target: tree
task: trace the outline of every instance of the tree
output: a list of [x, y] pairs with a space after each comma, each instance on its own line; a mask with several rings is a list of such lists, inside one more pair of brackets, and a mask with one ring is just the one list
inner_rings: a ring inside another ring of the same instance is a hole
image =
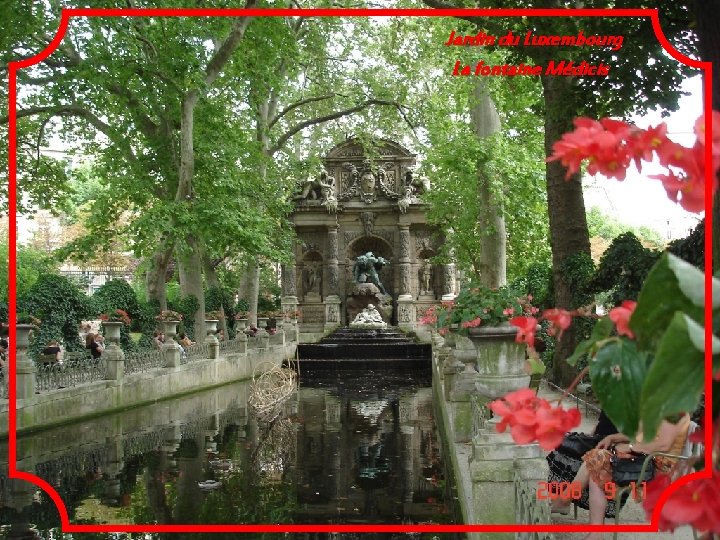
[[[648, 21], [637, 18], [521, 18], [515, 19], [466, 16], [478, 31], [501, 37], [511, 27], [515, 35], [525, 36], [527, 31], [539, 35], [577, 35], [581, 29], [586, 35], [607, 35], [634, 36], [615, 51], [598, 48], [576, 47], [520, 46], [511, 49], [510, 61], [515, 64], [529, 61], [544, 68], [541, 76], [545, 142], [545, 154], [550, 156], [555, 141], [572, 128], [572, 121], [576, 116], [587, 115], [598, 117], [612, 115], [622, 116], [659, 105], [671, 109], [676, 108], [679, 94], [676, 90], [686, 69], [664, 54]], [[590, 246], [579, 174], [566, 178], [566, 171], [557, 161], [546, 164], [546, 178], [556, 306], [564, 308], [572, 308], [573, 291], [561, 270], [566, 259], [581, 253], [590, 254]], [[604, 63], [612, 67], [608, 77], [582, 77], [551, 75], [545, 69], [549, 62], [560, 58], [579, 61], [585, 60], [590, 64]], [[666, 36], [683, 51], [691, 50], [684, 41], [690, 36], [681, 22], [687, 18], [687, 6], [674, 5], [664, 11], [663, 28]], [[576, 342], [572, 326], [559, 342], [555, 353], [552, 376], [558, 383], [567, 384], [574, 376], [575, 369], [562, 361], [571, 355]], [[574, 7], [575, 3], [554, 0], [550, 2], [535, 2], [531, 7]], [[488, 3], [478, 0], [471, 7], [514, 7], [505, 2]], [[422, 0], [431, 7], [459, 7], [440, 0]], [[608, 7], [600, 2], [586, 2], [583, 7]], [[636, 7], [643, 7], [643, 2], [633, 2]], [[649, 56], [654, 62], [646, 62]]]

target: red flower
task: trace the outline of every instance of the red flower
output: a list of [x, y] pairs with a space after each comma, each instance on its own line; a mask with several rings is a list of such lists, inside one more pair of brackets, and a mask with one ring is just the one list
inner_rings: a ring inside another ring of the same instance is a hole
[[512, 439], [519, 444], [528, 444], [537, 440], [538, 444], [545, 450], [552, 450], [560, 444], [566, 432], [580, 424], [580, 412], [576, 409], [565, 410], [560, 407], [552, 407], [549, 402], [536, 396], [535, 392], [527, 388], [508, 393], [500, 400], [493, 401], [489, 406], [494, 413], [502, 417], [496, 428], [498, 432], [504, 432], [510, 426]]
[[538, 321], [534, 317], [518, 316], [520, 317], [515, 317], [509, 321], [511, 325], [518, 327], [518, 330], [515, 341], [518, 343], [526, 342], [529, 346], [534, 347], [535, 337], [535, 333]]
[[[679, 488], [672, 493], [662, 508], [660, 516], [660, 530], [673, 530], [679, 526], [687, 524], [700, 531], [720, 532], [720, 474], [717, 470], [713, 470], [712, 478], [695, 479]], [[651, 515], [656, 506], [661, 493], [670, 485], [670, 478], [666, 475], [658, 475], [655, 479], [647, 484], [646, 495], [643, 505], [647, 514]]]
[[553, 336], [557, 333], [560, 334], [572, 324], [572, 315], [569, 311], [559, 308], [553, 308], [542, 311], [542, 319], [550, 321], [551, 325], [548, 331], [549, 335]]
[[461, 327], [464, 328], [472, 328], [480, 326], [480, 325], [482, 321], [479, 317], [469, 321], [462, 322]]
[[619, 335], [625, 335], [631, 338], [635, 337], [633, 332], [629, 329], [629, 322], [632, 314], [638, 302], [626, 300], [622, 302], [622, 306], [611, 309], [609, 313], [609, 317], [615, 324]]

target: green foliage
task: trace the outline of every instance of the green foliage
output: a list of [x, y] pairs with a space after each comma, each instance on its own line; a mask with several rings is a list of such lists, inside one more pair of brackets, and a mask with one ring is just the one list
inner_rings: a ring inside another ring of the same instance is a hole
[[595, 265], [589, 254], [583, 253], [578, 253], [569, 257], [561, 264], [560, 271], [573, 293], [571, 301], [572, 307], [575, 308], [590, 304], [593, 300], [593, 295], [590, 289], [590, 284], [595, 272]]
[[153, 334], [156, 328], [156, 322], [155, 317], [159, 311], [159, 307], [155, 303], [145, 302], [138, 302], [138, 314], [133, 320], [132, 330], [142, 334], [138, 343], [139, 347], [148, 348], [153, 346], [152, 340]]
[[657, 260], [659, 253], [644, 247], [633, 233], [629, 232], [616, 237], [601, 258], [597, 272], [592, 281], [590, 288], [593, 292], [610, 291], [609, 298], [611, 305], [618, 305], [624, 300], [636, 300], [648, 273]]
[[[51, 258], [44, 252], [36, 249], [18, 245], [16, 255], [16, 293], [18, 297], [23, 296], [37, 280], [40, 275], [53, 272], [55, 271], [55, 265]], [[4, 264], [4, 268], [7, 268], [9, 260], [7, 237], [0, 239], [0, 262]], [[8, 275], [4, 270], [0, 274], [0, 299], [8, 300]]]
[[[635, 334], [635, 342], [625, 337], [608, 337], [613, 325], [608, 318], [600, 319], [590, 340], [582, 343], [575, 354], [596, 353], [590, 369], [594, 390], [603, 408], [622, 432], [631, 437], [635, 435], [641, 420], [646, 441], [653, 439], [662, 420], [675, 418], [678, 412], [693, 412], [700, 402], [704, 380], [704, 307], [706, 300], [703, 273], [690, 264], [666, 252], [660, 258], [648, 274], [630, 321], [630, 328]], [[712, 279], [713, 321], [720, 315], [720, 280]], [[713, 370], [720, 368], [720, 340], [712, 335]]]
[[705, 262], [705, 221], [703, 218], [688, 236], [682, 239], [678, 239], [671, 242], [668, 246], [668, 251], [699, 268], [703, 270]]
[[93, 294], [92, 299], [93, 305], [98, 314], [103, 313], [109, 313], [117, 309], [122, 309], [133, 319], [137, 317], [139, 312], [139, 306], [134, 289], [127, 281], [120, 279], [114, 279], [107, 282], [103, 285]]
[[60, 340], [70, 352], [84, 347], [79, 338], [78, 328], [82, 320], [94, 315], [90, 299], [77, 288], [65, 277], [53, 274], [42, 274], [24, 296], [18, 298], [18, 311], [26, 311], [39, 318], [42, 322], [30, 347], [31, 354], [37, 354], [52, 339]]
[[442, 327], [458, 323], [460, 332], [468, 327], [477, 326], [494, 326], [507, 322], [513, 317], [523, 315], [530, 306], [526, 296], [512, 287], [502, 287], [494, 289], [472, 285], [460, 291], [451, 308], [443, 308], [438, 314], [438, 324]]
[[656, 249], [661, 249], [665, 246], [665, 242], [660, 234], [656, 231], [645, 226], [635, 227], [624, 224], [614, 217], [604, 213], [597, 207], [592, 207], [586, 214], [588, 225], [589, 233], [591, 237], [599, 237], [604, 239], [610, 241], [625, 233], [633, 233], [642, 243], [649, 244]]

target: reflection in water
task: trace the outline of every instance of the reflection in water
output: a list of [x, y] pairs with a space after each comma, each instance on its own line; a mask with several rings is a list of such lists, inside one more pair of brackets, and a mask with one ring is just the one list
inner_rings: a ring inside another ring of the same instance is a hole
[[[270, 423], [262, 423], [247, 414], [247, 384], [236, 384], [185, 398], [24, 437], [18, 440], [19, 469], [33, 472], [54, 486], [65, 502], [72, 523], [126, 523], [149, 524], [216, 523], [448, 523], [444, 474], [433, 416], [429, 373], [413, 372], [363, 371], [335, 371], [331, 373], [301, 373], [299, 393], [286, 404], [283, 414]], [[50, 497], [25, 482], [8, 481], [5, 471], [0, 471], [0, 523], [14, 525], [0, 527], [0, 538], [59, 537], [59, 515]], [[350, 538], [354, 535], [307, 534], [292, 535], [299, 538]], [[6, 443], [0, 443], [0, 460], [7, 451]], [[285, 535], [264, 534], [256, 537], [274, 538]]]

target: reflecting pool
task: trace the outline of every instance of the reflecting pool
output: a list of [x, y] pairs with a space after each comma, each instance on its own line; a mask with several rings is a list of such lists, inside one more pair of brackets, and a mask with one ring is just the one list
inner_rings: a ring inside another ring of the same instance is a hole
[[[301, 372], [299, 390], [284, 406], [282, 414], [270, 422], [261, 422], [248, 413], [249, 382], [239, 383], [196, 394], [21, 437], [18, 441], [18, 469], [31, 472], [51, 484], [62, 498], [72, 523], [145, 524], [203, 524], [286, 523], [401, 524], [453, 522], [453, 493], [448, 483], [433, 414], [430, 369], [341, 369]], [[0, 538], [59, 537], [59, 513], [49, 495], [29, 484], [7, 480], [7, 469], [0, 471]], [[351, 534], [306, 533], [290, 535], [299, 538], [353, 538]], [[438, 534], [382, 534], [378, 538], [441, 538]], [[0, 443], [0, 461], [7, 462], [7, 440]], [[258, 538], [288, 537], [283, 534], [257, 534]]]

